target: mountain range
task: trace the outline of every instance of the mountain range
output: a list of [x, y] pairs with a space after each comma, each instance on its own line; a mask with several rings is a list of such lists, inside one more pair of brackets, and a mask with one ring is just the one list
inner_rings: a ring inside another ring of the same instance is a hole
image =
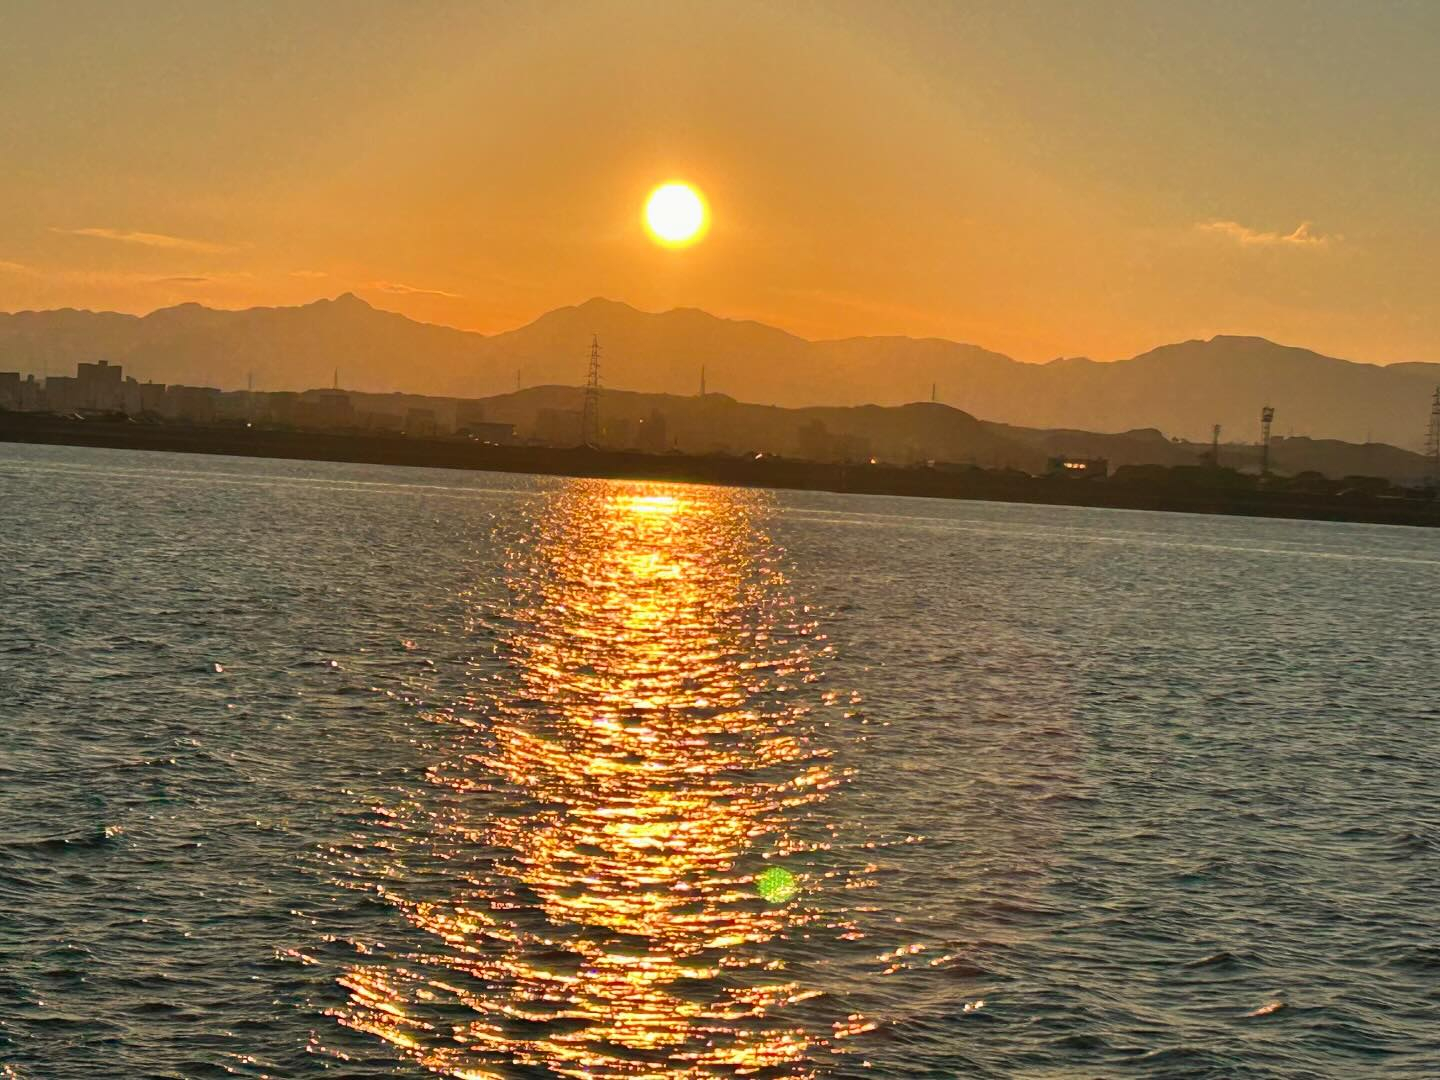
[[0, 370], [70, 375], [76, 362], [110, 359], [141, 380], [241, 388], [299, 390], [332, 384], [356, 390], [480, 397], [542, 384], [576, 385], [584, 381], [591, 334], [598, 335], [603, 349], [602, 380], [607, 387], [653, 393], [694, 394], [704, 371], [707, 388], [741, 401], [787, 406], [899, 405], [936, 399], [984, 420], [1032, 428], [1111, 432], [1153, 427], [1170, 436], [1205, 441], [1217, 422], [1226, 441], [1254, 441], [1262, 404], [1276, 407], [1275, 433], [1414, 447], [1422, 445], [1440, 363], [1400, 363], [1382, 366], [1344, 360], [1254, 337], [1224, 336], [1165, 345], [1129, 359], [1101, 362], [1078, 357], [1028, 364], [974, 345], [935, 339], [878, 336], [813, 342], [760, 323], [720, 318], [694, 308], [649, 313], [603, 298], [555, 310], [518, 329], [492, 335], [429, 324], [376, 308], [350, 293], [297, 307], [216, 310], [191, 302], [141, 316], [70, 309], [0, 314]]

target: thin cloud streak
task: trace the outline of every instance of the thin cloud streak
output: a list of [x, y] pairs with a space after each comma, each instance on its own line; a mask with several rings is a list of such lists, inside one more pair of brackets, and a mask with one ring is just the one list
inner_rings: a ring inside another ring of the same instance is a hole
[[398, 282], [379, 281], [370, 283], [367, 287], [381, 291], [401, 295], [425, 295], [453, 299], [459, 299], [463, 298], [460, 294], [437, 289], [424, 288]]
[[1242, 246], [1253, 247], [1277, 247], [1324, 248], [1340, 237], [1313, 232], [1313, 222], [1303, 221], [1291, 233], [1283, 234], [1278, 232], [1257, 230], [1231, 220], [1215, 220], [1196, 224], [1196, 229], [1229, 238]]
[[39, 267], [14, 260], [0, 259], [0, 274], [18, 275], [52, 283], [102, 284], [129, 287], [169, 286], [186, 287], [200, 287], [248, 284], [254, 281], [254, 275], [247, 271], [229, 271], [165, 274], [149, 272], [118, 270], [89, 270], [59, 267]]
[[51, 231], [56, 233], [111, 241], [155, 248], [209, 254], [227, 253], [238, 250], [235, 246], [194, 239], [140, 231], [124, 230], [105, 227], [90, 227], [69, 229], [52, 227]]

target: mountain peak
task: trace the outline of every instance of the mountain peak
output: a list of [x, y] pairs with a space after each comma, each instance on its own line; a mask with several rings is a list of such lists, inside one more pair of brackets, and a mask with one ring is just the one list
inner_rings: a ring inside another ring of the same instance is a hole
[[143, 317], [147, 319], [163, 318], [182, 313], [192, 313], [200, 311], [208, 312], [213, 310], [193, 300], [183, 302], [166, 307], [156, 309]]
[[[903, 414], [923, 426], [949, 416], [947, 405], [973, 417], [1053, 430], [1123, 431], [1144, 427], [1208, 441], [1217, 422], [1228, 432], [1250, 432], [1261, 404], [1272, 404], [1298, 433], [1358, 440], [1373, 431], [1415, 441], [1424, 429], [1435, 382], [1434, 366], [1402, 365], [1389, 369], [1332, 358], [1252, 336], [1222, 335], [1167, 345], [1127, 360], [1099, 364], [1079, 357], [1029, 365], [971, 346], [934, 339], [866, 338], [810, 342], [764, 324], [715, 316], [691, 307], [651, 313], [603, 296], [552, 311], [523, 327], [488, 336], [421, 323], [346, 292], [299, 306], [225, 310], [188, 303], [139, 317], [64, 311], [0, 317], [0, 369], [37, 371], [106, 356], [150, 380], [245, 386], [252, 372], [266, 388], [300, 390], [330, 384], [338, 366], [352, 388], [476, 397], [521, 385], [580, 384], [585, 379], [591, 333], [601, 335], [606, 386], [692, 397], [704, 378], [707, 389], [744, 400], [790, 406], [918, 403]], [[938, 390], [944, 404], [924, 401]]]
[[1249, 346], [1259, 346], [1285, 348], [1289, 347], [1258, 335], [1216, 334], [1206, 344], [1233, 344]]
[[632, 314], [639, 313], [638, 309], [627, 303], [603, 297], [592, 297], [573, 307], [575, 311], [588, 313], [601, 312], [606, 312]]

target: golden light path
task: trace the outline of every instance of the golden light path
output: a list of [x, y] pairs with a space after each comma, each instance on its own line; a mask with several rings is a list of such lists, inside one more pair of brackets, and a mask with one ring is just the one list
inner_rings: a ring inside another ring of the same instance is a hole
[[459, 1077], [556, 1075], [582, 1077], [812, 1076], [842, 1027], [807, 1009], [820, 992], [791, 975], [794, 947], [780, 948], [819, 916], [803, 873], [799, 898], [773, 905], [756, 895], [754, 876], [790, 854], [823, 845], [797, 827], [839, 780], [812, 711], [825, 643], [786, 589], [775, 552], [754, 517], [760, 494], [720, 489], [655, 488], [578, 480], [556, 495], [538, 526], [538, 542], [513, 553], [511, 601], [498, 618], [481, 612], [477, 633], [499, 625], [506, 665], [497, 682], [477, 687], [474, 752], [431, 771], [439, 806], [408, 825], [398, 809], [399, 828], [421, 829], [447, 862], [443, 881], [411, 882], [395, 870], [384, 895], [437, 944], [401, 964], [359, 964], [343, 976], [351, 1001], [340, 1022], [374, 1033], [438, 1074]]

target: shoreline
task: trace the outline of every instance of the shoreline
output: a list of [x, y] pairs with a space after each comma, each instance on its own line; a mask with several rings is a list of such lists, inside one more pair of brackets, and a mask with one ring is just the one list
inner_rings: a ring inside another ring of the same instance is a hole
[[102, 419], [75, 420], [46, 414], [0, 412], [0, 442], [173, 452], [597, 478], [643, 480], [908, 497], [921, 497], [1429, 527], [1440, 527], [1440, 499], [1347, 493], [1337, 494], [1095, 479], [1038, 477], [1001, 470], [832, 464], [768, 457], [756, 458], [486, 444], [458, 438], [424, 438], [219, 426], [148, 424]]

